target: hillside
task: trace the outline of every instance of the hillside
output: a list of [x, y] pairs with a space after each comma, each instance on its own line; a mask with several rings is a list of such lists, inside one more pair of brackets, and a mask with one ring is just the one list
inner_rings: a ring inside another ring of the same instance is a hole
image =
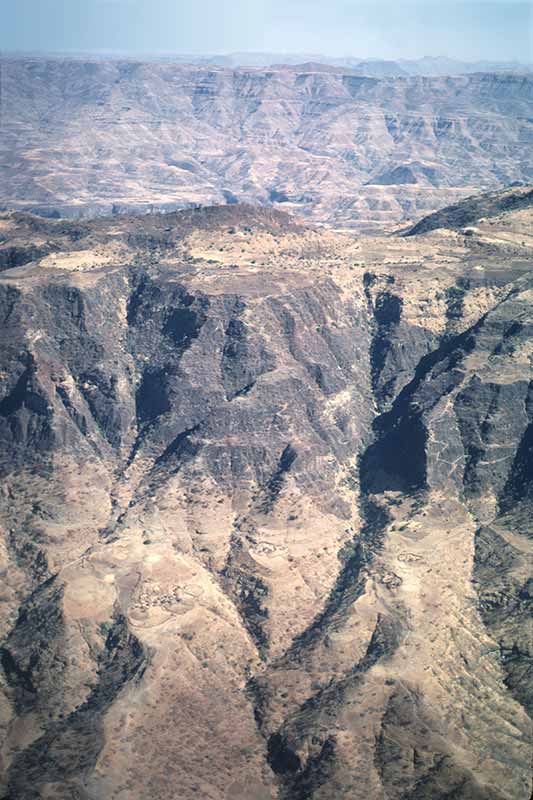
[[411, 236], [439, 229], [458, 229], [488, 219], [501, 216], [509, 212], [530, 208], [533, 204], [533, 190], [529, 185], [519, 188], [515, 187], [505, 190], [474, 196], [425, 217], [408, 230], [405, 235]]
[[164, 62], [2, 58], [2, 116], [0, 205], [70, 217], [240, 202], [273, 204], [313, 221], [378, 233], [481, 191], [532, 179], [532, 78], [526, 73], [479, 73], [450, 77], [360, 75], [346, 68], [312, 64], [263, 68], [190, 65]]
[[479, 221], [474, 235], [447, 228], [417, 236], [367, 237], [306, 226], [275, 210], [235, 206], [75, 221], [46, 219], [15, 211], [1, 213], [0, 315], [6, 332], [0, 341], [0, 569], [2, 580], [0, 703], [2, 796], [11, 800], [333, 800], [529, 800], [531, 789], [531, 552], [533, 399], [531, 395], [533, 210], [530, 205]]

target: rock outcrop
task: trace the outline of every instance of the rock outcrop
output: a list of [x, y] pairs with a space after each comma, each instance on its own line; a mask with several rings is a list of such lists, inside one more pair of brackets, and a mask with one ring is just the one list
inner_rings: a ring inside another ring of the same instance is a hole
[[5, 241], [52, 241], [54, 247], [30, 263], [6, 269], [0, 277], [0, 369], [2, 639], [0, 652], [3, 797], [13, 800], [227, 798], [234, 800], [436, 800], [528, 800], [530, 793], [531, 711], [530, 554], [532, 413], [531, 374], [532, 308], [531, 247], [522, 237], [525, 210], [508, 212], [471, 238], [455, 233], [364, 241], [296, 225], [287, 217], [236, 206], [212, 211], [75, 223], [4, 213]]
[[[532, 120], [533, 79], [530, 73], [503, 73], [482, 71], [467, 75], [443, 76], [407, 75], [402, 67], [380, 62], [367, 63], [363, 75], [340, 67], [309, 64], [263, 68], [157, 62], [13, 58], [2, 58], [2, 119], [0, 204], [52, 216], [74, 217], [174, 209], [198, 204], [243, 203], [278, 204], [305, 218], [378, 233], [478, 192], [532, 179]], [[442, 70], [428, 59], [428, 69]]]

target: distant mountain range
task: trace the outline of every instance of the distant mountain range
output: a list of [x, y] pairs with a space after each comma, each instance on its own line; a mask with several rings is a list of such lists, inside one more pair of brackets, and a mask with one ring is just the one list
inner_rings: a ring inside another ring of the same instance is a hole
[[514, 62], [480, 61], [472, 62], [462, 61], [444, 57], [426, 57], [411, 60], [401, 59], [397, 60], [379, 59], [360, 59], [353, 57], [336, 58], [320, 55], [285, 54], [261, 53], [235, 53], [230, 55], [194, 57], [193, 63], [215, 64], [234, 67], [242, 66], [265, 67], [283, 64], [297, 66], [312, 64], [348, 69], [364, 75], [392, 77], [396, 76], [419, 75], [434, 76], [468, 74], [478, 72], [514, 72], [531, 71], [533, 65]]
[[[491, 190], [533, 178], [533, 75], [497, 72], [450, 76], [370, 76], [327, 64], [284, 65], [268, 67], [234, 67], [125, 60], [19, 59], [2, 60], [2, 135], [0, 139], [0, 205], [69, 217], [239, 202], [278, 206], [313, 220], [373, 232], [412, 220], [481, 190]], [[377, 72], [384, 62], [373, 62]]]
[[406, 76], [410, 75], [437, 76], [469, 74], [479, 72], [532, 72], [533, 62], [508, 61], [504, 62], [487, 60], [469, 62], [441, 56], [427, 56], [417, 59], [399, 59], [395, 60], [379, 58], [335, 57], [312, 53], [237, 52], [228, 54], [206, 54], [202, 55], [188, 54], [127, 54], [102, 51], [89, 53], [71, 53], [67, 55], [59, 53], [19, 53], [16, 57], [49, 58], [61, 58], [91, 60], [101, 60], [170, 61], [180, 64], [208, 65], [235, 68], [242, 67], [257, 68], [286, 66], [300, 68], [312, 66], [316, 69], [333, 68], [337, 71], [339, 68], [370, 76], [383, 77]]

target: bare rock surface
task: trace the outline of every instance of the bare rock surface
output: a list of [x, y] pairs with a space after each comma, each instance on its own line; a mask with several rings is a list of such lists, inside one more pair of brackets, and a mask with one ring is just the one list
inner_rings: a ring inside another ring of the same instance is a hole
[[419, 236], [375, 238], [308, 227], [277, 211], [236, 205], [158, 215], [77, 221], [49, 220], [14, 211], [0, 214], [3, 248], [20, 254], [0, 274], [0, 473], [0, 568], [2, 575], [0, 703], [2, 797], [11, 800], [187, 800], [200, 797], [212, 800], [530, 800], [532, 426], [531, 372], [533, 309], [531, 206], [516, 207], [476, 220], [474, 233], [442, 228]]
[[316, 221], [378, 233], [478, 192], [533, 179], [531, 110], [533, 82], [531, 72], [489, 72], [490, 65], [465, 75], [411, 75], [398, 64], [391, 72], [386, 63], [368, 62], [362, 75], [340, 66], [311, 63], [257, 67], [159, 62], [13, 58], [1, 58], [2, 75], [2, 115], [0, 204], [50, 215], [76, 217], [132, 211], [169, 210], [190, 205], [245, 202], [275, 205]]

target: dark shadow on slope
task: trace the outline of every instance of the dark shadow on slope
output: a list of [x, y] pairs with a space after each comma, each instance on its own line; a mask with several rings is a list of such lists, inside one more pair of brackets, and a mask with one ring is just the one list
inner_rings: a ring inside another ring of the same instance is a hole
[[165, 449], [161, 455], [156, 460], [154, 467], [156, 468], [173, 461], [175, 467], [179, 468], [184, 457], [194, 457], [199, 449], [199, 445], [191, 441], [190, 437], [200, 429], [200, 424], [197, 424], [179, 433]]
[[180, 350], [184, 350], [189, 346], [193, 339], [197, 338], [206, 319], [205, 314], [200, 310], [191, 309], [189, 306], [193, 301], [193, 297], [187, 296], [182, 299], [184, 307], [172, 309], [168, 315], [163, 328], [163, 333], [171, 339]]
[[280, 493], [288, 473], [297, 457], [297, 452], [290, 443], [284, 448], [275, 470], [265, 486], [263, 491], [264, 495], [260, 508], [263, 513], [268, 513], [272, 508]]
[[[260, 657], [264, 659], [268, 653], [269, 643], [265, 625], [269, 617], [267, 603], [269, 591], [268, 585], [257, 572], [260, 571], [243, 547], [242, 541], [235, 535], [224, 567], [220, 574], [225, 591], [232, 599], [245, 627], [256, 646]], [[254, 684], [248, 686], [250, 696], [254, 695]]]
[[11, 391], [0, 401], [0, 416], [4, 417], [8, 417], [15, 414], [24, 407], [29, 411], [41, 416], [46, 414], [48, 409], [48, 405], [45, 398], [39, 393], [36, 381], [37, 366], [32, 355], [28, 354], [25, 360], [27, 364]]
[[309, 717], [321, 718], [325, 712], [327, 718], [334, 719], [337, 712], [345, 708], [345, 694], [363, 685], [366, 673], [379, 662], [392, 656], [399, 646], [406, 631], [405, 622], [400, 618], [394, 618], [379, 614], [375, 627], [365, 655], [344, 678], [332, 681], [303, 704], [298, 711], [287, 720], [279, 731], [268, 738], [268, 763], [282, 781], [281, 797], [285, 800], [311, 800], [316, 790], [331, 778], [335, 761], [335, 722], [329, 723], [334, 731], [320, 734], [324, 737], [319, 747], [311, 748], [311, 753], [304, 765], [291, 742], [294, 738], [298, 739], [305, 719], [305, 727], [310, 728]]
[[162, 414], [170, 411], [171, 406], [168, 394], [168, 370], [163, 367], [159, 368], [149, 367], [143, 373], [139, 386], [136, 392], [136, 414], [138, 421], [142, 424], [147, 422], [151, 422]]
[[426, 473], [427, 461], [426, 450], [427, 432], [420, 413], [410, 413], [395, 423], [385, 435], [368, 448], [362, 458], [361, 479], [361, 489], [366, 493], [381, 493], [387, 491], [398, 491], [411, 494], [426, 489]]
[[135, 636], [129, 632], [126, 620], [118, 615], [107, 637], [103, 651], [100, 655], [97, 681], [87, 700], [64, 719], [57, 720], [48, 725], [43, 735], [16, 756], [10, 768], [8, 786], [10, 800], [41, 800], [40, 787], [44, 784], [57, 782], [66, 785], [92, 771], [104, 743], [103, 716], [127, 683], [141, 678], [147, 663], [147, 654]]
[[520, 442], [506, 483], [499, 501], [500, 510], [504, 513], [509, 512], [518, 503], [526, 499], [533, 501], [533, 423], [530, 422]]
[[370, 565], [375, 551], [382, 546], [384, 529], [390, 520], [390, 515], [386, 509], [367, 499], [363, 503], [365, 523], [359, 535], [338, 554], [343, 564], [323, 609], [307, 629], [295, 639], [279, 663], [283, 664], [291, 661], [300, 662], [306, 652], [314, 647], [325, 636], [327, 628], [341, 620], [344, 614], [363, 592], [366, 580], [363, 570]]
[[[361, 488], [364, 493], [380, 493], [388, 490], [415, 493], [426, 489], [426, 449], [427, 433], [423, 419], [423, 413], [429, 410], [464, 379], [460, 367], [463, 358], [475, 348], [477, 334], [484, 324], [487, 313], [471, 328], [457, 336], [445, 338], [437, 349], [422, 358], [416, 368], [413, 379], [402, 390], [394, 402], [390, 411], [379, 416], [374, 423], [376, 438], [362, 457], [361, 468]], [[424, 383], [432, 371], [434, 379], [442, 384], [424, 391]]]
[[[516, 530], [515, 520], [512, 516], [498, 519], [498, 528], [494, 525], [481, 527], [476, 531], [473, 574], [479, 601], [479, 612], [492, 638], [499, 646], [501, 663], [506, 685], [517, 701], [521, 703], [529, 714], [533, 715], [533, 657], [531, 653], [530, 631], [524, 621], [533, 618], [533, 582], [530, 576], [528, 555], [505, 540], [502, 532], [508, 527], [514, 534]], [[531, 506], [529, 506], [529, 520], [531, 520]]]

